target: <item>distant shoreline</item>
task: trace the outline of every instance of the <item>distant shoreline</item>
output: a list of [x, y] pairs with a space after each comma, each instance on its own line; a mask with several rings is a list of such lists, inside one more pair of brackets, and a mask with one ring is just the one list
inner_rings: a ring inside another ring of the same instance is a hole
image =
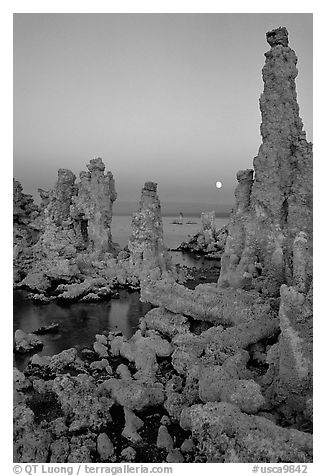
[[[197, 213], [196, 212], [192, 213], [183, 213], [183, 218], [185, 219], [189, 217], [195, 217], [200, 218], [201, 216], [201, 212]], [[225, 218], [229, 217], [230, 213], [222, 212], [219, 213], [215, 212], [216, 219], [217, 218]], [[179, 212], [174, 213], [176, 214], [170, 213], [162, 213], [162, 217], [166, 217], [175, 216], [179, 217]]]
[[[201, 215], [201, 212], [187, 213], [183, 213], [183, 219], [192, 218], [196, 217], [196, 218], [200, 219]], [[132, 216], [135, 211], [127, 212], [121, 212], [115, 213], [113, 209], [113, 216]], [[162, 213], [162, 217], [174, 217], [172, 218], [178, 217], [179, 219], [180, 212], [174, 212], [169, 213]], [[225, 218], [229, 217], [230, 213], [217, 213], [216, 211], [216, 218]]]

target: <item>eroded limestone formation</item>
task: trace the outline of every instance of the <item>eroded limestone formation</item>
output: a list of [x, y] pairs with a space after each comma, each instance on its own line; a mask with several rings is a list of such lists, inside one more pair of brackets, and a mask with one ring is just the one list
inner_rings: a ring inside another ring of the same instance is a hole
[[58, 178], [54, 188], [53, 188], [49, 194], [49, 202], [46, 208], [46, 215], [50, 221], [54, 223], [57, 227], [65, 225], [66, 221], [70, 221], [70, 209], [72, 198], [76, 191], [75, 180], [76, 178], [72, 171], [68, 169], [58, 169]]
[[286, 28], [279, 28], [266, 34], [271, 50], [265, 54], [266, 62], [263, 69], [264, 91], [260, 99], [262, 144], [254, 161], [254, 170], [239, 171], [237, 175], [236, 202], [229, 224], [229, 234], [222, 260], [221, 272], [218, 283], [220, 288], [228, 287], [249, 289], [254, 288], [266, 295], [280, 296], [279, 316], [281, 334], [278, 342], [268, 354], [269, 371], [265, 380], [266, 385], [270, 384], [270, 396], [290, 414], [300, 411], [311, 419], [312, 383], [312, 144], [307, 142], [299, 112], [295, 84], [297, 59], [293, 50], [288, 47], [288, 34]]
[[141, 197], [138, 210], [133, 216], [131, 224], [131, 234], [128, 246], [130, 253], [130, 264], [145, 276], [151, 271], [155, 269], [160, 273], [165, 272], [172, 269], [171, 261], [168, 255], [163, 239], [163, 230], [160, 201], [157, 192], [157, 184], [152, 182], [146, 182], [142, 188]]
[[[312, 421], [312, 147], [305, 139], [296, 99], [295, 78], [297, 74], [295, 53], [287, 46], [287, 32], [284, 27], [266, 34], [272, 48], [266, 55], [266, 63], [263, 70], [264, 92], [260, 101], [262, 116], [261, 130], [263, 142], [254, 161], [254, 168], [237, 172], [238, 185], [235, 191], [236, 201], [228, 227], [228, 236], [222, 260], [221, 274], [217, 285], [212, 284], [200, 285], [191, 291], [169, 279], [143, 281], [141, 299], [159, 307], [162, 318], [167, 314], [171, 322], [170, 313], [208, 322], [214, 326], [198, 338], [186, 332], [172, 338], [176, 348], [172, 356], [172, 363], [177, 372], [186, 378], [186, 388], [168, 395], [165, 406], [173, 418], [179, 418], [181, 410], [192, 405], [200, 398], [202, 402], [219, 401], [235, 404], [243, 413], [258, 412], [276, 413], [278, 418], [286, 420], [290, 426], [310, 429]], [[255, 366], [263, 366], [262, 374], [249, 374], [247, 351]], [[223, 326], [224, 330], [212, 332], [218, 326]], [[239, 460], [247, 461], [244, 452]], [[232, 422], [237, 431], [242, 429]], [[233, 343], [231, 335], [238, 336]], [[302, 461], [308, 456], [301, 454]], [[190, 388], [193, 396], [186, 392]]]
[[42, 210], [43, 218], [43, 229], [38, 241], [32, 248], [33, 256], [33, 264], [32, 268], [21, 283], [33, 290], [44, 291], [51, 286], [51, 281], [68, 281], [78, 273], [75, 259], [77, 253], [75, 235], [73, 229], [73, 223], [70, 214], [70, 208], [72, 197], [75, 192], [75, 176], [69, 169], [59, 169], [57, 182], [54, 187], [49, 193], [47, 198], [48, 202], [47, 206]]
[[202, 212], [201, 216], [202, 230], [207, 233], [207, 241], [212, 238], [213, 232], [215, 228], [215, 210], [211, 211]]
[[20, 285], [39, 292], [43, 292], [49, 289], [55, 283], [70, 283], [79, 282], [84, 274], [91, 279], [100, 277], [97, 268], [93, 266], [105, 257], [105, 253], [113, 250], [111, 233], [112, 205], [116, 197], [114, 180], [111, 172], [104, 173], [105, 166], [101, 158], [91, 160], [88, 166], [89, 172], [81, 172], [80, 177], [80, 182], [76, 184], [73, 172], [67, 169], [59, 169], [57, 182], [50, 192], [39, 190], [42, 201], [38, 221], [42, 223], [41, 233], [38, 240], [30, 249], [32, 256], [32, 267]]
[[201, 230], [197, 233], [187, 242], [183, 242], [178, 248], [178, 250], [204, 255], [208, 258], [219, 259], [223, 253], [227, 237], [227, 225], [220, 229], [216, 229], [215, 220], [215, 211], [207, 211], [201, 213]]
[[105, 166], [101, 158], [97, 158], [91, 160], [87, 167], [89, 172], [80, 172], [80, 182], [77, 187], [77, 192], [72, 198], [72, 204], [70, 208], [70, 212], [71, 216], [74, 220], [74, 226], [76, 234], [81, 241], [84, 241], [86, 247], [89, 252], [96, 252], [100, 254], [112, 251], [113, 249], [111, 232], [112, 210], [112, 206], [117, 196], [114, 179], [111, 172], [104, 173]]
[[[267, 294], [278, 294], [280, 285], [284, 283], [292, 285], [294, 280], [293, 257], [293, 244], [301, 232], [306, 234], [311, 254], [312, 234], [312, 144], [307, 142], [299, 112], [296, 93], [295, 80], [298, 73], [296, 66], [297, 58], [293, 50], [288, 45], [288, 31], [283, 27], [267, 33], [267, 40], [272, 48], [265, 54], [266, 60], [263, 70], [264, 90], [260, 100], [262, 119], [261, 129], [262, 143], [254, 160], [254, 170], [238, 171], [237, 178], [239, 183], [236, 192], [236, 202], [229, 224], [229, 234], [222, 260], [222, 265], [219, 283], [219, 287], [262, 287]], [[306, 272], [311, 274], [311, 263], [306, 263]]]
[[312, 410], [313, 385], [312, 381], [313, 367], [313, 305], [312, 300], [313, 294], [312, 285], [307, 294], [301, 293], [294, 287], [282, 285], [279, 314], [280, 326], [280, 336], [278, 342], [273, 345], [268, 352], [266, 360], [270, 368], [262, 380], [271, 401], [278, 406], [296, 421], [305, 420], [310, 423], [313, 417]]
[[191, 429], [193, 437], [197, 440], [202, 450], [206, 454], [208, 462], [222, 462], [226, 463], [249, 462], [254, 463], [262, 461], [276, 462], [283, 461], [292, 461], [304, 463], [312, 460], [312, 436], [303, 432], [286, 428], [281, 428], [268, 419], [262, 417], [241, 413], [237, 406], [227, 403], [208, 403], [204, 405], [195, 405], [183, 412], [182, 417], [182, 426], [186, 429]]
[[32, 196], [24, 193], [23, 188], [20, 182], [14, 179], [13, 180], [13, 211], [14, 223], [18, 224], [27, 225], [34, 219], [35, 219], [38, 213], [38, 207], [34, 203]]
[[13, 241], [14, 275], [14, 280], [19, 280], [22, 276], [30, 268], [32, 261], [31, 247], [36, 243], [39, 237], [40, 230], [36, 222], [37, 218], [39, 215], [39, 208], [35, 204], [31, 195], [26, 194], [23, 192], [23, 188], [20, 182], [14, 179], [13, 182]]
[[[139, 329], [131, 339], [113, 332], [97, 334], [92, 349], [83, 349], [80, 358], [74, 348], [53, 356], [38, 356], [33, 358], [24, 372], [14, 371], [14, 402], [15, 462], [119, 462], [154, 455], [157, 460], [169, 462], [223, 462], [306, 463], [312, 461], [312, 346], [312, 309], [310, 201], [307, 184], [310, 180], [310, 145], [297, 136], [301, 122], [297, 113], [294, 85], [295, 69], [294, 53], [289, 49], [286, 29], [280, 28], [266, 34], [271, 47], [264, 71], [265, 89], [261, 102], [263, 119], [262, 131], [263, 143], [255, 163], [255, 176], [252, 170], [239, 171], [235, 205], [230, 225], [228, 243], [223, 259], [223, 272], [219, 283], [199, 285], [193, 291], [177, 283], [166, 262], [159, 205], [155, 184], [145, 183], [139, 211], [134, 217], [129, 259], [125, 259], [118, 271], [127, 275], [132, 267], [146, 270], [141, 277], [141, 297], [155, 306], [141, 321]], [[102, 289], [116, 269], [105, 265], [100, 279], [74, 284], [61, 284], [60, 291], [67, 296]], [[50, 403], [51, 409], [43, 419], [33, 411], [43, 397]], [[306, 163], [302, 195], [295, 197], [297, 185]], [[74, 218], [69, 217], [60, 224], [75, 233]], [[111, 423], [116, 411], [122, 424], [119, 429]], [[290, 151], [290, 137], [298, 139], [297, 149]], [[59, 206], [60, 213], [51, 212], [53, 217], [65, 216], [66, 207]], [[264, 197], [262, 183], [267, 187]], [[135, 450], [127, 445], [136, 443]], [[157, 435], [153, 439], [153, 425]]]

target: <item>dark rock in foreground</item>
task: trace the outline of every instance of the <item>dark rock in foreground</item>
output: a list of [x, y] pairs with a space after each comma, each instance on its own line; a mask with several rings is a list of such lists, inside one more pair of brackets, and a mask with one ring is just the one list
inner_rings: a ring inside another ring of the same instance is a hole
[[17, 329], [15, 333], [14, 340], [14, 351], [20, 353], [27, 353], [42, 349], [43, 343], [35, 334], [31, 333], [24, 333], [21, 329]]
[[33, 333], [37, 335], [41, 335], [51, 333], [55, 333], [59, 331], [59, 324], [57, 323], [52, 323], [47, 326], [43, 326], [34, 331]]
[[312, 436], [296, 430], [278, 427], [271, 421], [262, 417], [247, 415], [241, 412], [236, 406], [226, 403], [209, 403], [205, 405], [195, 405], [184, 411], [181, 417], [184, 429], [191, 429], [193, 437], [197, 440], [201, 449], [206, 456], [208, 462], [214, 462], [235, 463], [239, 462], [256, 463], [261, 461], [274, 463], [283, 462], [289, 462], [304, 463], [312, 461]]

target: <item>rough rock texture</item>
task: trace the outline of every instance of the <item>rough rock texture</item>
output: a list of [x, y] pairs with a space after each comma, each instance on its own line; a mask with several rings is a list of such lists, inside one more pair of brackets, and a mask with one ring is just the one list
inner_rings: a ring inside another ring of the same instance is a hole
[[74, 259], [76, 256], [76, 242], [72, 220], [70, 216], [70, 206], [72, 197], [75, 192], [75, 176], [70, 170], [64, 169], [59, 169], [58, 174], [58, 179], [53, 189], [49, 194], [49, 202], [44, 210], [43, 231], [38, 241], [33, 247], [33, 267], [20, 285], [25, 286], [32, 290], [43, 291], [49, 288], [51, 284], [51, 280], [60, 281], [68, 281], [79, 273]]
[[46, 208], [49, 220], [53, 222], [57, 226], [62, 226], [66, 221], [70, 219], [70, 208], [72, 197], [76, 191], [75, 180], [76, 178], [72, 171], [68, 169], [58, 169], [58, 179], [54, 187], [51, 191], [49, 195], [49, 202]]
[[36, 220], [39, 214], [39, 209], [34, 203], [32, 196], [23, 193], [23, 188], [19, 181], [13, 179], [13, 244], [14, 272], [15, 270], [14, 280], [19, 281], [28, 271], [32, 263], [32, 258], [31, 247], [38, 241], [40, 230], [36, 223]]
[[100, 456], [101, 461], [105, 461], [109, 459], [114, 453], [114, 447], [111, 441], [106, 433], [101, 433], [98, 435], [97, 442], [97, 451]]
[[38, 192], [40, 196], [41, 200], [40, 209], [43, 210], [48, 206], [50, 200], [49, 195], [50, 195], [49, 191], [44, 190], [40, 188], [38, 188]]
[[106, 284], [106, 280], [103, 278], [87, 278], [82, 283], [76, 284], [72, 284], [59, 287], [63, 291], [58, 294], [57, 298], [63, 301], [74, 301], [91, 293], [94, 293], [94, 291], [104, 287]]
[[279, 313], [281, 334], [278, 343], [271, 348], [267, 355], [267, 361], [269, 365], [269, 370], [265, 377], [264, 382], [268, 388], [267, 393], [271, 401], [281, 406], [288, 415], [293, 417], [297, 422], [304, 418], [308, 427], [312, 425], [312, 405], [313, 341], [312, 315], [313, 311], [312, 298], [313, 291], [311, 286], [307, 294], [301, 293], [294, 288], [282, 284], [281, 291], [281, 300]]
[[131, 410], [141, 410], [145, 408], [161, 404], [164, 400], [164, 389], [160, 383], [151, 384], [141, 383], [134, 380], [129, 380], [109, 379], [102, 384], [102, 391], [109, 394], [118, 404]]
[[265, 403], [265, 399], [262, 395], [260, 387], [257, 383], [252, 380], [248, 380], [232, 378], [227, 371], [220, 366], [209, 366], [201, 369], [199, 380], [199, 393], [200, 399], [204, 402], [212, 402], [223, 401], [235, 404], [241, 410], [247, 413], [255, 413], [263, 407]]
[[167, 357], [171, 355], [173, 351], [173, 348], [169, 342], [161, 337], [159, 334], [151, 330], [144, 332], [143, 336], [139, 329], [128, 341], [118, 337], [113, 340], [110, 347], [114, 354], [125, 358], [130, 362], [134, 362], [137, 370], [136, 374], [134, 376], [137, 380], [148, 383], [155, 382], [156, 378], [156, 371], [158, 370], [157, 357]]
[[181, 418], [181, 426], [186, 429], [191, 429], [193, 437], [197, 439], [208, 462], [222, 462], [226, 463], [245, 462], [251, 463], [264, 462], [294, 462], [299, 463], [312, 462], [312, 435], [292, 429], [278, 427], [268, 419], [243, 413], [235, 406], [228, 403], [208, 403], [204, 405], [195, 405], [183, 411]]
[[31, 195], [23, 193], [23, 188], [20, 182], [14, 179], [13, 180], [13, 211], [14, 223], [24, 225], [26, 226], [38, 216], [39, 210], [33, 199]]
[[133, 411], [126, 407], [124, 409], [125, 422], [125, 426], [122, 432], [122, 436], [135, 443], [136, 443], [142, 440], [141, 436], [137, 433], [138, 430], [143, 427], [144, 423], [143, 422], [140, 418], [135, 415]]
[[[237, 177], [239, 183], [235, 193], [236, 201], [228, 228], [229, 233], [222, 261], [221, 273], [218, 281], [220, 287], [237, 287], [241, 288], [256, 285], [253, 281], [256, 277], [267, 294], [277, 294], [282, 283], [292, 285], [294, 278], [293, 260], [294, 254], [293, 244], [301, 232], [305, 233], [311, 256], [312, 236], [312, 144], [307, 142], [299, 112], [296, 93], [295, 80], [298, 73], [296, 66], [297, 58], [293, 50], [288, 47], [288, 34], [284, 27], [267, 33], [267, 39], [272, 48], [265, 54], [266, 62], [263, 70], [264, 90], [260, 100], [262, 119], [261, 129], [262, 143], [254, 160], [254, 170], [246, 170], [238, 172]], [[307, 272], [311, 275], [311, 263], [307, 263]]]
[[[91, 160], [88, 166], [89, 172], [80, 172], [80, 183], [75, 183], [75, 175], [69, 169], [59, 169], [57, 182], [50, 192], [40, 191], [42, 201], [38, 217], [34, 222], [39, 224], [39, 235], [37, 240], [29, 239], [29, 246], [30, 264], [27, 276], [17, 285], [42, 294], [33, 296], [33, 300], [46, 301], [44, 294], [52, 292], [56, 284], [63, 283], [72, 283], [81, 285], [80, 297], [73, 291], [71, 299], [82, 299], [89, 302], [97, 300], [91, 288], [87, 294], [83, 290], [83, 278], [105, 278], [102, 288], [107, 284], [110, 278], [106, 275], [107, 271], [112, 274], [111, 268], [117, 269], [117, 263], [112, 261], [112, 254], [113, 248], [111, 233], [112, 205], [116, 197], [114, 181], [111, 171], [104, 173], [105, 166], [101, 158]], [[21, 189], [16, 183], [14, 199], [16, 203], [25, 203], [26, 199], [22, 196]], [[115, 273], [115, 277], [125, 274], [128, 276], [128, 270], [122, 270]], [[21, 214], [21, 207], [16, 206], [16, 222]], [[71, 293], [65, 292], [61, 299], [70, 299]], [[20, 248], [16, 248], [16, 254], [18, 257]], [[129, 278], [121, 276], [121, 280]], [[110, 297], [110, 289], [106, 294]]]
[[173, 440], [166, 427], [167, 426], [161, 425], [158, 432], [156, 444], [158, 448], [163, 448], [168, 450], [172, 450], [174, 446]]
[[288, 45], [288, 33], [285, 27], [280, 27], [271, 31], [267, 32], [266, 37], [267, 41], [271, 47], [278, 45], [281, 45], [287, 47]]
[[[96, 334], [93, 350], [84, 349], [79, 359], [77, 349], [68, 349], [52, 357], [34, 356], [24, 372], [14, 371], [14, 402], [15, 462], [90, 462], [145, 459], [150, 462], [268, 462], [303, 463], [312, 461], [312, 375], [312, 298], [311, 231], [308, 216], [311, 201], [308, 195], [309, 164], [306, 177], [303, 170], [309, 159], [310, 147], [303, 137], [295, 99], [294, 78], [296, 73], [294, 52], [287, 47], [287, 31], [282, 27], [266, 35], [271, 47], [264, 70], [265, 89], [261, 100], [263, 143], [255, 163], [255, 175], [249, 170], [239, 172], [235, 207], [230, 225], [221, 283], [199, 285], [193, 291], [177, 283], [174, 272], [167, 264], [162, 237], [162, 226], [155, 183], [145, 184], [140, 210], [134, 217], [130, 255], [94, 260], [92, 251], [80, 257], [80, 251], [89, 246], [81, 239], [75, 247], [78, 258], [69, 250], [68, 264], [77, 263], [82, 279], [57, 285], [55, 292], [67, 301], [75, 298], [88, 299], [111, 292], [112, 283], [127, 283], [131, 276], [140, 277], [142, 299], [160, 307], [150, 311], [140, 322], [139, 329], [130, 340], [116, 333]], [[74, 222], [82, 216], [71, 218], [64, 203], [51, 203], [51, 194], [45, 195], [42, 213], [51, 217], [52, 229], [75, 234]], [[36, 290], [38, 281], [45, 289], [53, 284], [53, 277], [38, 268], [30, 278]], [[64, 186], [68, 196], [76, 197], [73, 177], [67, 174]], [[59, 202], [66, 192], [60, 188], [56, 191]], [[296, 190], [301, 176], [302, 190]], [[137, 451], [125, 445], [137, 444]], [[59, 222], [68, 213], [67, 219]]]
[[175, 449], [176, 450], [170, 450], [170, 451], [167, 456], [166, 461], [166, 462], [171, 463], [184, 463], [185, 461], [185, 460], [182, 454], [179, 450]]
[[201, 216], [202, 230], [207, 233], [207, 241], [208, 241], [213, 237], [213, 233], [215, 228], [215, 211], [205, 211], [207, 212], [202, 212]]
[[15, 330], [14, 343], [14, 348], [15, 352], [23, 353], [27, 353], [43, 347], [43, 342], [34, 334], [30, 333], [26, 333], [20, 329]]
[[123, 449], [121, 453], [121, 457], [123, 462], [133, 462], [136, 458], [136, 450], [133, 448], [129, 446], [129, 447]]
[[266, 62], [263, 69], [264, 91], [260, 99], [262, 144], [254, 161], [254, 170], [239, 171], [237, 175], [238, 185], [235, 192], [236, 202], [229, 225], [229, 234], [222, 260], [221, 272], [218, 283], [220, 288], [230, 287], [247, 289], [254, 287], [266, 295], [280, 295], [279, 317], [281, 333], [278, 344], [268, 358], [270, 368], [266, 381], [273, 380], [270, 390], [277, 402], [286, 401], [287, 412], [305, 411], [306, 402], [311, 400], [312, 348], [312, 144], [307, 142], [299, 114], [295, 85], [297, 57], [288, 46], [288, 35], [285, 28], [279, 28], [267, 33], [267, 40], [272, 49], [265, 54]]
[[[173, 346], [172, 363], [174, 369], [187, 380], [178, 390], [166, 385], [167, 399], [164, 405], [173, 420], [178, 419], [182, 410], [199, 401], [222, 401], [234, 404], [246, 413], [268, 412], [271, 408], [279, 415], [278, 419], [294, 427], [311, 430], [312, 416], [312, 147], [305, 139], [295, 93], [296, 56], [288, 46], [286, 29], [281, 28], [266, 35], [272, 47], [266, 55], [266, 63], [263, 70], [264, 92], [260, 101], [262, 116], [261, 131], [263, 142], [254, 161], [254, 170], [249, 169], [237, 172], [238, 185], [235, 191], [236, 202], [228, 228], [228, 237], [222, 260], [221, 274], [217, 285], [211, 284], [199, 285], [193, 291], [178, 284], [169, 276], [159, 279], [150, 276], [141, 283], [141, 298], [160, 308], [152, 312], [154, 319], [143, 318], [143, 327], [152, 326], [164, 332], [164, 323], [158, 323], [155, 315], [166, 317], [166, 324], [173, 321], [171, 314], [209, 322], [215, 326], [195, 337], [190, 331], [178, 332], [172, 339]], [[207, 216], [207, 230], [212, 225]]]
[[227, 226], [222, 227], [221, 229], [217, 230], [215, 224], [215, 211], [206, 211], [201, 214], [201, 230], [197, 233], [187, 242], [183, 242], [178, 248], [178, 250], [199, 254], [203, 254], [207, 258], [216, 259], [220, 258], [224, 250], [228, 232], [227, 230]]
[[167, 310], [163, 307], [151, 309], [141, 320], [140, 323], [140, 329], [152, 329], [160, 332], [161, 334], [169, 336], [171, 338], [179, 333], [188, 332], [190, 325], [187, 318], [181, 314], [176, 314]]
[[110, 409], [114, 402], [110, 398], [101, 395], [100, 391], [96, 387], [94, 379], [87, 375], [80, 374], [76, 377], [71, 377], [68, 375], [59, 376], [54, 379], [53, 386], [53, 390], [60, 402], [64, 415], [72, 421], [69, 427], [69, 431], [77, 431], [86, 428], [99, 428], [104, 424], [111, 421]]
[[195, 451], [195, 446], [192, 438], [191, 438], [184, 440], [184, 441], [181, 446], [180, 449], [182, 453], [191, 453]]
[[100, 254], [113, 250], [111, 231], [112, 205], [117, 197], [113, 175], [109, 170], [105, 175], [105, 166], [101, 158], [97, 158], [91, 160], [87, 167], [90, 172], [81, 172], [77, 192], [72, 199], [72, 205], [70, 211], [71, 216], [74, 220], [74, 227], [76, 234], [80, 240], [84, 242], [86, 247], [89, 252], [95, 252]]
[[[44, 365], [49, 365], [52, 370], [56, 372], [79, 361], [77, 355], [77, 349], [72, 348], [61, 351], [60, 353], [56, 354], [49, 358], [46, 356], [41, 357]], [[41, 363], [38, 359], [38, 365]]]
[[173, 419], [178, 419], [183, 408], [199, 401], [224, 401], [234, 403], [245, 412], [254, 413], [263, 408], [266, 403], [260, 384], [252, 379], [257, 377], [254, 368], [253, 372], [247, 368], [250, 356], [245, 349], [253, 343], [272, 336], [277, 329], [276, 321], [273, 328], [268, 319], [261, 318], [247, 323], [224, 329], [220, 326], [214, 326], [198, 335], [189, 332], [176, 335], [172, 340], [174, 351], [172, 355], [172, 364], [177, 373], [186, 378], [185, 387], [172, 380], [166, 387], [167, 397], [165, 407]]
[[268, 315], [272, 311], [268, 300], [264, 300], [256, 291], [230, 290], [219, 290], [215, 284], [208, 284], [198, 285], [195, 290], [191, 290], [173, 281], [167, 279], [157, 280], [149, 280], [141, 287], [141, 299], [157, 306], [161, 306], [174, 313], [186, 315], [198, 320], [210, 321], [216, 324], [221, 323], [231, 325], [238, 324], [249, 321], [257, 316]]
[[29, 407], [22, 403], [15, 406], [13, 414], [14, 425], [14, 450], [13, 459], [17, 462], [47, 462], [50, 449], [50, 445], [52, 440], [50, 432], [36, 425], [34, 412]]
[[112, 205], [116, 197], [115, 185], [111, 172], [104, 173], [105, 166], [100, 158], [91, 160], [88, 166], [89, 172], [81, 172], [79, 183], [75, 183], [75, 176], [70, 170], [59, 169], [57, 182], [53, 190], [49, 192], [41, 191], [43, 199], [38, 219], [42, 225], [38, 241], [29, 249], [30, 261], [27, 271], [17, 269], [17, 287], [32, 291], [27, 297], [38, 303], [45, 303], [53, 299], [71, 301], [94, 302], [105, 299], [110, 299], [118, 287], [126, 287], [139, 290], [140, 280], [150, 274], [157, 277], [167, 274], [180, 281], [185, 278], [183, 270], [177, 272], [164, 246], [161, 212], [155, 184], [147, 181], [143, 189], [139, 210], [133, 217], [129, 251], [118, 252], [112, 242], [111, 233]]
[[130, 237], [128, 246], [130, 253], [130, 265], [136, 269], [136, 273], [145, 275], [150, 271], [157, 268], [161, 273], [172, 269], [172, 265], [163, 240], [163, 231], [160, 202], [157, 192], [157, 184], [152, 182], [146, 182], [142, 189], [141, 198], [138, 211], [133, 216], [131, 226], [132, 232]]
[[93, 348], [94, 350], [99, 357], [103, 358], [108, 356], [108, 351], [106, 346], [101, 343], [96, 341], [95, 343], [94, 341]]

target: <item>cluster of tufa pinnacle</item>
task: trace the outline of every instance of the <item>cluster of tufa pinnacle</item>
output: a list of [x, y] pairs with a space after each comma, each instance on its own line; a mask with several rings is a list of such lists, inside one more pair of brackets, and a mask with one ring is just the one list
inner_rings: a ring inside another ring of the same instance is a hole
[[[312, 336], [312, 146], [306, 139], [299, 113], [295, 87], [297, 57], [289, 47], [287, 28], [281, 27], [266, 34], [270, 47], [263, 70], [264, 90], [260, 99], [262, 143], [254, 160], [254, 168], [238, 171], [234, 210], [230, 219], [219, 282], [198, 284], [194, 289], [181, 285], [180, 275], [171, 264], [164, 246], [161, 210], [156, 183], [147, 181], [143, 187], [138, 211], [133, 215], [128, 254], [125, 250], [116, 257], [110, 251], [112, 247], [111, 230], [112, 207], [116, 194], [113, 177], [99, 158], [91, 160], [87, 172], [81, 172], [79, 184], [70, 170], [60, 169], [57, 183], [51, 192], [40, 190], [42, 202], [37, 208], [18, 182], [14, 182], [14, 215], [17, 264], [24, 249], [32, 264], [32, 269], [20, 283], [29, 289], [37, 291], [40, 302], [49, 302], [52, 291], [58, 300], [92, 302], [112, 296], [112, 289], [140, 284], [141, 300], [155, 306], [140, 321], [139, 328], [130, 339], [112, 332], [96, 336], [92, 351], [84, 349], [79, 357], [74, 347], [51, 357], [35, 355], [29, 366], [27, 375], [14, 369], [14, 448], [16, 462], [77, 461], [120, 461], [136, 459], [136, 451], [129, 446], [117, 457], [116, 448], [102, 428], [110, 430], [110, 407], [117, 404], [124, 409], [125, 426], [120, 435], [115, 431], [117, 447], [125, 445], [125, 438], [138, 445], [144, 434], [153, 434], [153, 419], [144, 414], [144, 422], [134, 413], [153, 406], [164, 412], [158, 432], [157, 447], [160, 451], [167, 450], [166, 462], [273, 462], [278, 461], [305, 463], [312, 461]], [[48, 395], [56, 402], [54, 415], [40, 422], [34, 413], [35, 393]], [[214, 213], [208, 212], [202, 216], [202, 239], [210, 244], [214, 237]], [[19, 329], [15, 335], [16, 349], [30, 350], [41, 342]], [[191, 433], [178, 450], [167, 428], [172, 422], [174, 427]], [[125, 360], [113, 371], [108, 359], [115, 365], [119, 356]], [[40, 378], [40, 365], [49, 377], [46, 381]], [[89, 364], [89, 353], [101, 359]], [[97, 373], [103, 370], [109, 375], [105, 378]], [[141, 435], [136, 432], [143, 426], [146, 431]]]
[[[311, 242], [312, 232], [312, 145], [307, 142], [299, 112], [295, 83], [297, 58], [294, 51], [288, 46], [288, 33], [284, 26], [267, 33], [267, 40], [272, 48], [265, 54], [266, 60], [263, 70], [264, 90], [259, 102], [262, 118], [261, 129], [262, 143], [254, 160], [254, 170], [244, 170], [237, 173], [238, 185], [235, 192], [236, 200], [229, 226], [229, 233], [223, 258], [219, 286], [224, 287], [248, 288], [257, 284], [264, 286], [264, 277], [268, 288], [264, 289], [268, 293], [278, 292], [280, 284], [293, 284], [293, 243], [298, 233], [303, 233]], [[307, 281], [311, 280], [311, 274], [308, 269]]]

